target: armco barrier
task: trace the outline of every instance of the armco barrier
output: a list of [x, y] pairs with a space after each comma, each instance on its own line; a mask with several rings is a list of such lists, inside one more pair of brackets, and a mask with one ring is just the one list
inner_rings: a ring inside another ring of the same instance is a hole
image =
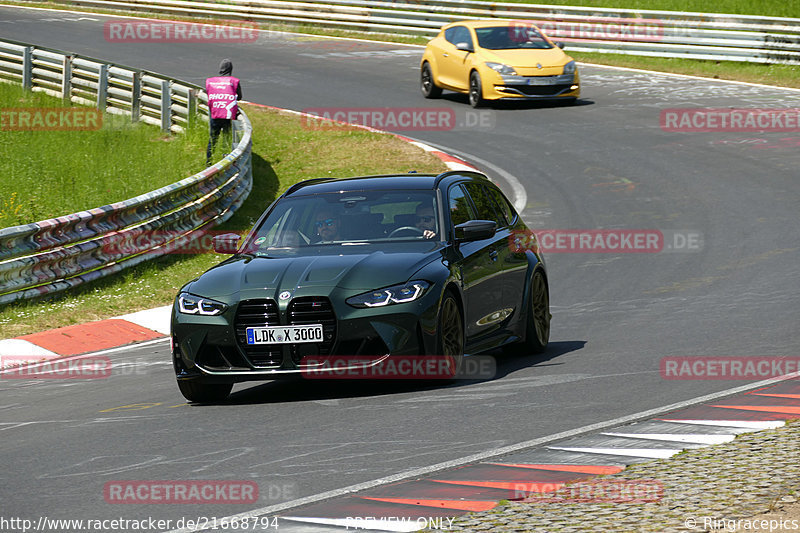
[[[241, 113], [240, 119], [233, 122], [237, 146], [221, 161], [199, 173], [170, 185], [128, 200], [36, 223], [0, 229], [0, 305], [69, 288], [121, 270], [166, 253], [172, 240], [192, 240], [206, 230], [228, 219], [246, 198], [252, 187], [251, 151], [251, 126], [245, 114]], [[205, 98], [199, 87], [155, 74], [16, 42], [0, 41], [0, 78], [21, 83], [31, 89], [64, 96], [65, 100], [97, 104], [104, 112], [131, 113], [132, 118], [160, 125], [165, 129], [178, 130], [193, 117], [195, 98]], [[161, 235], [170, 242], [153, 242], [152, 235]]]
[[433, 36], [442, 25], [456, 20], [495, 18], [531, 21], [542, 27], [552, 38], [569, 43], [569, 50], [652, 56], [773, 63], [800, 63], [800, 18], [788, 18], [607, 8], [593, 8], [460, 0], [329, 0], [323, 2], [311, 0], [207, 0], [192, 1], [176, 0], [54, 0], [61, 3], [107, 9], [167, 14], [171, 16], [198, 16], [230, 20], [245, 20], [264, 23], [286, 23], [348, 30]]
[[201, 87], [150, 72], [118, 66], [99, 60], [8, 40], [0, 40], [0, 80], [20, 84], [27, 89], [46, 92], [68, 101], [95, 106], [105, 112], [130, 115], [132, 122], [140, 121], [160, 126], [162, 130], [180, 131], [196, 113], [198, 96], [202, 99]]

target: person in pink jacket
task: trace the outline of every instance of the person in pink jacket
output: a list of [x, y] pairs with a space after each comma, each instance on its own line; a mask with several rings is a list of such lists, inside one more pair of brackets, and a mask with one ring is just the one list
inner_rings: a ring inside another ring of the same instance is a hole
[[229, 59], [225, 59], [220, 63], [219, 75], [206, 79], [206, 92], [208, 97], [210, 136], [207, 148], [207, 166], [211, 165], [212, 152], [221, 133], [225, 133], [225, 138], [229, 140], [231, 133], [231, 121], [238, 116], [238, 102], [242, 97], [240, 80], [232, 76], [232, 63]]

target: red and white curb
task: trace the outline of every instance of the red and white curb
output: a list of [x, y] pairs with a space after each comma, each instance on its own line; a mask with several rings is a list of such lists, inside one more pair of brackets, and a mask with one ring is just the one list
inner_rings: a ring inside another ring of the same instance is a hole
[[[378, 129], [368, 126], [329, 119], [325, 119], [326, 121], [343, 126], [362, 129], [370, 132], [390, 135], [407, 142], [422, 149], [423, 150], [432, 154], [438, 158], [447, 166], [449, 170], [457, 170], [480, 171], [477, 167], [459, 158], [426, 144], [393, 132]], [[295, 115], [309, 119], [316, 120], [320, 120], [319, 116], [299, 111], [261, 104], [251, 102], [243, 101], [249, 105], [255, 106]]]
[[161, 338], [169, 335], [171, 306], [164, 306], [108, 319], [54, 329], [10, 339], [0, 340], [0, 370], [22, 364], [44, 361], [66, 356], [71, 356], [113, 348], [139, 342]]
[[[504, 499], [520, 501], [538, 494], [543, 501], [570, 483], [585, 482], [581, 490], [591, 485], [590, 479], [619, 472], [629, 465], [672, 456], [686, 449], [702, 448], [732, 441], [738, 434], [782, 427], [788, 419], [800, 417], [800, 376], [793, 374], [782, 381], [724, 398], [682, 408], [651, 419], [572, 438], [563, 442], [506, 455], [499, 461], [479, 462], [430, 474], [424, 477], [388, 484], [291, 510], [280, 516], [282, 530], [290, 532], [311, 531], [307, 526], [314, 524], [316, 533], [333, 532], [349, 529], [367, 529], [377, 531], [409, 532], [424, 528], [448, 529], [454, 518], [469, 512], [489, 510]], [[663, 486], [658, 480], [652, 480], [649, 497], [657, 497]], [[596, 480], [599, 491], [608, 490], [603, 480]], [[618, 492], [625, 487], [612, 487]]]

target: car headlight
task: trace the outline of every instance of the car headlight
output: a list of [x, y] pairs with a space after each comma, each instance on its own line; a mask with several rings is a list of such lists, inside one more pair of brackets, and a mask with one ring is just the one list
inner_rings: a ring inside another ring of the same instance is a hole
[[397, 285], [365, 293], [348, 298], [346, 301], [351, 306], [362, 308], [381, 307], [394, 304], [411, 302], [421, 297], [430, 286], [428, 282], [420, 280], [411, 282], [401, 285]]
[[576, 64], [574, 60], [569, 62], [564, 66], [563, 74], [574, 74], [576, 71]]
[[227, 305], [207, 298], [203, 298], [186, 293], [181, 293], [178, 298], [178, 308], [180, 313], [194, 315], [214, 316], [219, 315], [227, 309]]
[[516, 71], [510, 66], [501, 63], [491, 62], [485, 62], [486, 66], [487, 66], [502, 75], [517, 75]]

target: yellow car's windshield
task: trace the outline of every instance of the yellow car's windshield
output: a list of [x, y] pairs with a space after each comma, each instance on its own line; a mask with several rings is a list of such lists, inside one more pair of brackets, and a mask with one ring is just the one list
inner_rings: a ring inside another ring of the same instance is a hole
[[479, 46], [486, 49], [496, 50], [511, 49], [549, 49], [553, 47], [542, 35], [536, 28], [528, 25], [520, 24], [521, 25], [499, 26], [493, 27], [475, 28]]

